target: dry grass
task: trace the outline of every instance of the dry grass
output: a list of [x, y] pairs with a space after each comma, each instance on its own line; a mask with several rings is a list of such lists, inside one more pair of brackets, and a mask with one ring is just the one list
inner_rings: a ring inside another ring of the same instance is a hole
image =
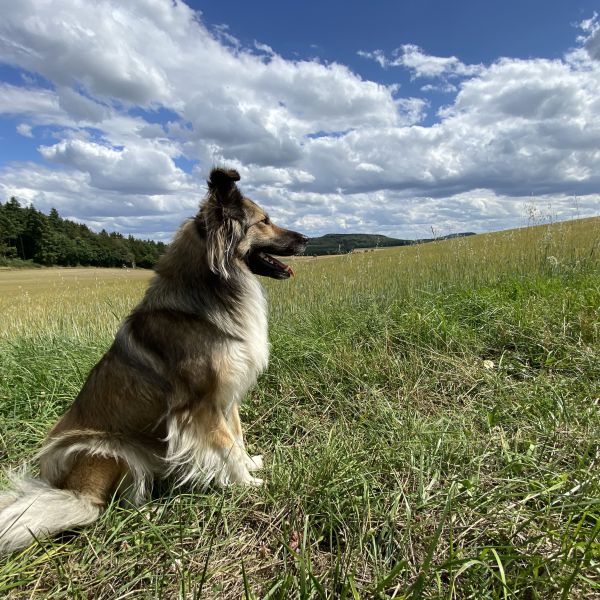
[[7, 337], [43, 331], [48, 332], [72, 332], [76, 335], [82, 332], [92, 333], [96, 335], [114, 331], [120, 320], [139, 300], [152, 275], [151, 271], [141, 270], [81, 268], [50, 268], [46, 269], [0, 271], [0, 312], [3, 316], [0, 337]]

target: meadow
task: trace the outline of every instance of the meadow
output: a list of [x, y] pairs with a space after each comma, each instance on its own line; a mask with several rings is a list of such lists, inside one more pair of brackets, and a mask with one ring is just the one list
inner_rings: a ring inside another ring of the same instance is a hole
[[[0, 561], [0, 595], [11, 598], [88, 598], [468, 599], [592, 599], [600, 597], [600, 317], [600, 217], [411, 246], [338, 256], [295, 259], [296, 277], [286, 282], [264, 281], [269, 298], [271, 365], [241, 407], [250, 451], [265, 454], [264, 488], [233, 487], [202, 492], [159, 485], [148, 503], [138, 508], [115, 501], [97, 523], [77, 533], [43, 541]], [[0, 429], [1, 485], [7, 485], [7, 471], [32, 458], [50, 426], [74, 398], [92, 366], [110, 344], [119, 322], [140, 298], [152, 273], [122, 269], [42, 269], [0, 272]]]

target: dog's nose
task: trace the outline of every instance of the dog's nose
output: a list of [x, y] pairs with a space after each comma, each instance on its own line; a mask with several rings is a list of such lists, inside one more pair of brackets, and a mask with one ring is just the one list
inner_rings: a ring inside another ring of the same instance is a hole
[[299, 242], [303, 244], [307, 244], [308, 243], [310, 238], [302, 234], [298, 234], [299, 238]]

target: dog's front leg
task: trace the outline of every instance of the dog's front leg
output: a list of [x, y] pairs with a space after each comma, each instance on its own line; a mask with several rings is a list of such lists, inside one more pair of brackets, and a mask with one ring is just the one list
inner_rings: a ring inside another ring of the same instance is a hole
[[[213, 449], [222, 460], [223, 466], [220, 472], [216, 474], [215, 480], [218, 485], [228, 485], [232, 483], [237, 483], [257, 486], [262, 485], [264, 480], [251, 476], [248, 462], [249, 457], [244, 447], [240, 444], [236, 434], [232, 435], [225, 416], [221, 410], [210, 408], [206, 419], [207, 429], [206, 433], [209, 446]], [[241, 433], [241, 426], [238, 413], [237, 420]]]
[[213, 480], [219, 485], [240, 484], [260, 486], [264, 481], [251, 475], [247, 463], [249, 457], [230, 429], [228, 419], [218, 403], [205, 401], [191, 412], [185, 411], [171, 417], [169, 424], [167, 460], [170, 464], [170, 472], [180, 472], [180, 483], [195, 481], [205, 486]]
[[228, 421], [232, 432], [238, 444], [243, 450], [246, 457], [246, 465], [249, 471], [255, 471], [263, 468], [263, 459], [262, 455], [249, 456], [246, 451], [243, 434], [242, 426], [239, 414], [239, 407], [237, 402], [234, 402], [228, 414]]

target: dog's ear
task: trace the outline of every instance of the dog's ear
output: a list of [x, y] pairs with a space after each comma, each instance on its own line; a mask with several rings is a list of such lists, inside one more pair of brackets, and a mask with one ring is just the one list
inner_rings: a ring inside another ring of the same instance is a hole
[[235, 182], [240, 181], [240, 175], [235, 169], [227, 169], [220, 167], [212, 168], [209, 178], [207, 182], [209, 190], [217, 195], [218, 199], [223, 200], [221, 201], [228, 199], [231, 195], [230, 193], [235, 186]]
[[206, 202], [202, 210], [205, 220], [207, 236], [207, 257], [210, 270], [224, 279], [228, 279], [231, 265], [237, 246], [243, 235], [242, 225], [240, 221], [241, 202], [242, 196], [235, 184], [241, 177], [236, 170], [218, 167], [212, 169], [208, 182], [209, 194]]

